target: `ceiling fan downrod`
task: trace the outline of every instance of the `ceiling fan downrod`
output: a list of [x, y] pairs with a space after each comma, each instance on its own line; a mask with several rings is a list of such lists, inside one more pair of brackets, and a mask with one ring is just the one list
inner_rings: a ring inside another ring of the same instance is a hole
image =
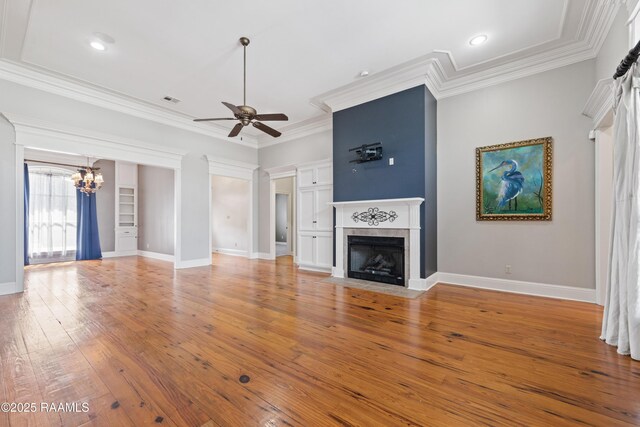
[[244, 61], [243, 59], [244, 67], [244, 83], [243, 88], [244, 86], [243, 99], [243, 105], [247, 105], [246, 98], [246, 48], [249, 44], [250, 43], [250, 39], [246, 37], [241, 37], [239, 40], [243, 47]]

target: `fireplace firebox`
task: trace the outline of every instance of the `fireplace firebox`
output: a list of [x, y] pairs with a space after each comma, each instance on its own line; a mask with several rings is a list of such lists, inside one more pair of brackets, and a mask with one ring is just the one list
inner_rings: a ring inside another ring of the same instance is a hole
[[348, 273], [348, 277], [353, 278], [380, 282], [394, 285], [405, 286], [405, 281], [404, 275], [405, 270], [404, 265], [404, 238], [400, 237], [389, 237], [367, 236], [349, 235], [347, 240], [348, 248]]

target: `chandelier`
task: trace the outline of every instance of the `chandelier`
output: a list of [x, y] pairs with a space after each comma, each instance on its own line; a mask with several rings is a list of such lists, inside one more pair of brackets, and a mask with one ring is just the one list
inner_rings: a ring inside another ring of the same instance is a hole
[[82, 167], [78, 169], [71, 177], [75, 187], [88, 196], [101, 188], [104, 182], [102, 174], [98, 172], [99, 168]]

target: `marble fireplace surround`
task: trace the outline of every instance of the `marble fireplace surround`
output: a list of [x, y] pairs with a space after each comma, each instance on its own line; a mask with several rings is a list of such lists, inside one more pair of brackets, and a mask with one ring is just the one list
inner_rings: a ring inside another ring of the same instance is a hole
[[420, 261], [421, 257], [420, 242], [420, 205], [424, 202], [424, 198], [405, 198], [401, 199], [391, 199], [339, 202], [331, 203], [336, 209], [336, 236], [335, 241], [336, 265], [333, 269], [332, 276], [338, 278], [345, 278], [347, 269], [347, 236], [352, 235], [372, 236], [401, 237], [405, 238], [405, 287], [410, 289], [421, 290], [427, 289], [427, 280], [420, 277]]

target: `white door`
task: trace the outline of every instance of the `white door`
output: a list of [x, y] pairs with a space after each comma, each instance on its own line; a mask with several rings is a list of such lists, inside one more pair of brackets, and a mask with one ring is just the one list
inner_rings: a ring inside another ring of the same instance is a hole
[[324, 268], [328, 268], [332, 267], [333, 263], [333, 233], [317, 233], [315, 238], [316, 254], [316, 266]]
[[118, 234], [117, 244], [117, 248], [118, 252], [128, 252], [137, 251], [137, 237], [135, 231], [120, 231]]
[[312, 234], [305, 234], [299, 234], [298, 245], [298, 260], [299, 264], [303, 264], [310, 265], [314, 264], [314, 256], [313, 258], [314, 250], [314, 239]]
[[298, 174], [298, 180], [299, 178], [298, 186], [301, 187], [305, 187], [313, 185], [315, 180], [314, 177], [314, 171], [313, 167], [308, 169], [299, 169]]
[[311, 230], [315, 229], [315, 217], [314, 213], [315, 197], [315, 190], [301, 190], [299, 193], [298, 209], [299, 215], [299, 230]]
[[331, 184], [333, 176], [332, 175], [332, 164], [327, 164], [329, 165], [318, 166], [316, 170], [315, 184], [319, 185], [324, 185]]
[[317, 189], [315, 194], [316, 224], [316, 229], [321, 230], [333, 230], [333, 206], [328, 203], [332, 203], [333, 196], [331, 187], [327, 188]]

